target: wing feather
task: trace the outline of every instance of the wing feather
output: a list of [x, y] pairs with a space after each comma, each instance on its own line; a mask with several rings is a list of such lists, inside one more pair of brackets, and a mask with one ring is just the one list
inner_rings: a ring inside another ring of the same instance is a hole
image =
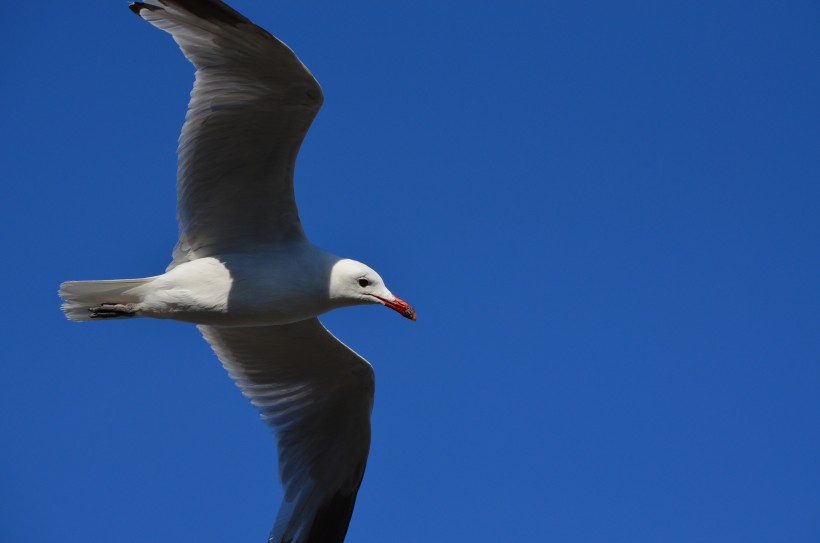
[[201, 331], [243, 393], [258, 409], [277, 437], [279, 456], [279, 475], [286, 493], [269, 541], [275, 543], [341, 543], [346, 533], [365, 468], [370, 444], [370, 421], [375, 383], [372, 368], [366, 361], [332, 336], [316, 318], [282, 326], [240, 327], [198, 326]]
[[274, 245], [304, 238], [293, 191], [295, 162], [300, 146], [323, 100], [321, 88], [307, 69], [286, 45], [219, 0], [151, 0], [146, 3], [132, 3], [132, 10], [142, 18], [172, 35], [184, 54], [196, 68], [195, 81], [179, 142], [177, 184], [180, 241], [174, 252], [174, 263], [265, 244]]

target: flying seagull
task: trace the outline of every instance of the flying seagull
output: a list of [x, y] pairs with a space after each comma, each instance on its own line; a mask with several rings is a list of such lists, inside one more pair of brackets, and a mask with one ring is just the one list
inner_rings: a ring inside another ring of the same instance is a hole
[[370, 447], [370, 417], [375, 388], [372, 366], [328, 332], [316, 316], [340, 307], [380, 303], [415, 321], [414, 308], [388, 290], [379, 274], [364, 264], [326, 252], [308, 241], [300, 223], [292, 184], [297, 152], [323, 100], [321, 88], [305, 66], [286, 45], [219, 0], [152, 0], [129, 5], [140, 18], [169, 33], [196, 68], [195, 82], [178, 146], [177, 194], [180, 237], [170, 265], [162, 275], [138, 279], [66, 282], [61, 285], [62, 306], [69, 320], [82, 321], [147, 317], [196, 323], [230, 375], [276, 434], [284, 496], [268, 543], [331, 543], [344, 541]]

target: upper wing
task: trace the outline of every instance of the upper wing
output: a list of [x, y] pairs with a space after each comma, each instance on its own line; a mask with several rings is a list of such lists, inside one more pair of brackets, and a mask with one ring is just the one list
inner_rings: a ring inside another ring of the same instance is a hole
[[374, 375], [370, 364], [332, 336], [316, 318], [282, 326], [238, 327], [199, 326], [200, 330], [241, 390], [261, 412], [262, 416], [277, 436], [279, 455], [279, 470], [285, 493], [270, 539], [270, 543], [341, 543], [346, 533], [365, 468], [370, 442], [370, 419], [374, 390]]
[[219, 0], [151, 0], [130, 5], [133, 11], [155, 26], [169, 32], [196, 69], [195, 82], [179, 142], [177, 183], [180, 242], [174, 252], [174, 263], [260, 244], [274, 244], [304, 237], [294, 198], [293, 176], [298, 149], [323, 101], [321, 88], [307, 69], [287, 46]]

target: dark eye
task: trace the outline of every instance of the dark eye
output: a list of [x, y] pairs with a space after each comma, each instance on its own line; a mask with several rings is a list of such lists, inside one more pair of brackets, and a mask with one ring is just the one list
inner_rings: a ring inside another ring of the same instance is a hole
[[358, 282], [359, 286], [363, 287], [367, 287], [369, 285], [369, 281], [366, 279], [362, 278], [358, 280]]

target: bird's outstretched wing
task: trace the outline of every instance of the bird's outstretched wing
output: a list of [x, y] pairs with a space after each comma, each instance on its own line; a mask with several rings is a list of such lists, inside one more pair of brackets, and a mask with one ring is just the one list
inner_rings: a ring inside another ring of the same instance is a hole
[[261, 412], [263, 418], [278, 437], [279, 471], [285, 494], [269, 542], [274, 543], [341, 543], [346, 533], [365, 468], [370, 442], [370, 419], [374, 390], [374, 374], [370, 364], [332, 336], [316, 318], [282, 326], [238, 327], [198, 326], [201, 331], [241, 390]]
[[198, 257], [237, 251], [264, 244], [275, 245], [304, 237], [294, 197], [293, 178], [296, 157], [302, 142], [323, 101], [321, 88], [307, 69], [286, 45], [219, 0], [149, 0], [131, 4], [131, 9], [143, 19], [170, 34], [196, 68], [195, 81], [179, 142], [177, 182], [180, 241], [174, 252], [175, 263]]

